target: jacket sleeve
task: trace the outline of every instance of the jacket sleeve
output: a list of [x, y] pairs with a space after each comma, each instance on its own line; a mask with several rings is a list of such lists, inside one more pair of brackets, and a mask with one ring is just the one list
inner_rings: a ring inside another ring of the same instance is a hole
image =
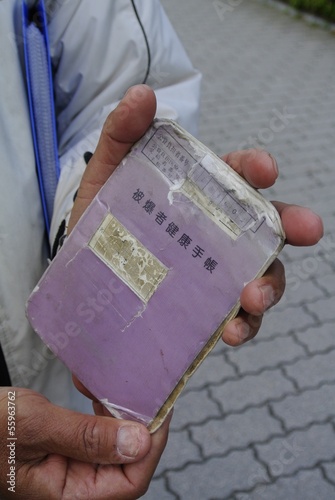
[[50, 235], [51, 247], [56, 248], [71, 211], [75, 194], [85, 167], [84, 152], [94, 152], [103, 124], [110, 111], [114, 109], [128, 88], [132, 85], [145, 82], [155, 90], [157, 101], [157, 116], [175, 119], [193, 134], [197, 134], [197, 126], [201, 75], [193, 67], [181, 43], [158, 0], [147, 2], [124, 0], [104, 1], [72, 0], [53, 10], [51, 1], [47, 5], [50, 16], [49, 28], [50, 48], [54, 71], [54, 81], [61, 173], [56, 195]]

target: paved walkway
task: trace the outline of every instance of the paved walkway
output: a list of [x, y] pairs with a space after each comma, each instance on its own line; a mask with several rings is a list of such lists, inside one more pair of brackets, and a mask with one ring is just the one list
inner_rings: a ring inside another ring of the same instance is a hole
[[321, 244], [309, 249], [286, 248], [281, 256], [287, 267], [288, 286], [285, 297], [277, 307], [266, 315], [261, 332], [255, 340], [238, 349], [218, 345], [191, 380], [176, 405], [169, 442], [145, 500], [212, 500], [216, 499], [255, 500], [335, 500], [335, 260], [335, 208], [334, 195], [335, 173], [335, 37], [330, 33], [254, 0], [164, 0], [167, 11], [194, 63], [204, 74], [202, 113], [200, 138], [218, 154], [244, 146], [265, 147], [277, 157], [281, 172], [278, 184], [267, 193], [269, 197], [308, 205], [324, 217], [326, 234]]

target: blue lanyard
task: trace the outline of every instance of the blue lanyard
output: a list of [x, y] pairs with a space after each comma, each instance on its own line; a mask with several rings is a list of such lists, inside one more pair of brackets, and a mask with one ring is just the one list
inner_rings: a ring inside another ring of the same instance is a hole
[[24, 48], [27, 87], [31, 125], [34, 147], [38, 180], [46, 228], [49, 235], [55, 195], [60, 170], [59, 165], [54, 102], [53, 85], [46, 15], [43, 0], [39, 0], [33, 8], [29, 9], [25, 1], [23, 0], [22, 7], [22, 16]]

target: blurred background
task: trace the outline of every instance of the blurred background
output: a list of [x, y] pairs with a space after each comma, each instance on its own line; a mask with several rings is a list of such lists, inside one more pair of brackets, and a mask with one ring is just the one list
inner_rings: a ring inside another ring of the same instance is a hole
[[[163, 0], [163, 4], [193, 63], [204, 74], [199, 138], [218, 154], [249, 147], [265, 148], [277, 158], [280, 174], [277, 184], [263, 194], [269, 199], [277, 199], [309, 206], [323, 218], [326, 234], [319, 244], [310, 248], [286, 248], [280, 256], [286, 267], [287, 285], [285, 296], [276, 307], [265, 315], [262, 328], [257, 338], [238, 349], [229, 347], [220, 342], [189, 382], [176, 405], [169, 441], [145, 500], [213, 500], [217, 499], [328, 500], [335, 499], [335, 260], [335, 207], [333, 187], [335, 183], [335, 36], [331, 21], [335, 21], [335, 4], [329, 0], [275, 2], [256, 0]], [[319, 16], [302, 15], [291, 7], [299, 7]]]

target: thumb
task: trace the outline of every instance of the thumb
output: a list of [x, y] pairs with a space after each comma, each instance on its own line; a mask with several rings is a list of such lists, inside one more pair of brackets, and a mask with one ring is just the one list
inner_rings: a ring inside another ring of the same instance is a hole
[[138, 85], [130, 88], [115, 110], [111, 112], [107, 118], [102, 130], [99, 142], [95, 152], [89, 162], [83, 176], [72, 212], [68, 228], [68, 235], [76, 223], [93, 198], [104, 184], [124, 157], [129, 151], [133, 144], [139, 140], [144, 134], [150, 125], [154, 117], [156, 110], [156, 100], [154, 92], [147, 85]]
[[[149, 432], [143, 425], [128, 421], [115, 419], [110, 417], [86, 415], [62, 408], [48, 403], [44, 409], [43, 424], [39, 426], [38, 432], [33, 437], [37, 448], [47, 454], [54, 453], [84, 462], [104, 464], [120, 464], [131, 463], [141, 459], [149, 452], [151, 445], [151, 438]], [[30, 446], [35, 443], [29, 442]], [[30, 437], [32, 433], [30, 428]]]
[[149, 432], [143, 425], [124, 420], [120, 420], [109, 417], [86, 415], [59, 408], [52, 417], [52, 427], [50, 434], [50, 443], [47, 447], [48, 451], [85, 462], [104, 464], [122, 464], [137, 461], [144, 457], [150, 449], [151, 441]]

